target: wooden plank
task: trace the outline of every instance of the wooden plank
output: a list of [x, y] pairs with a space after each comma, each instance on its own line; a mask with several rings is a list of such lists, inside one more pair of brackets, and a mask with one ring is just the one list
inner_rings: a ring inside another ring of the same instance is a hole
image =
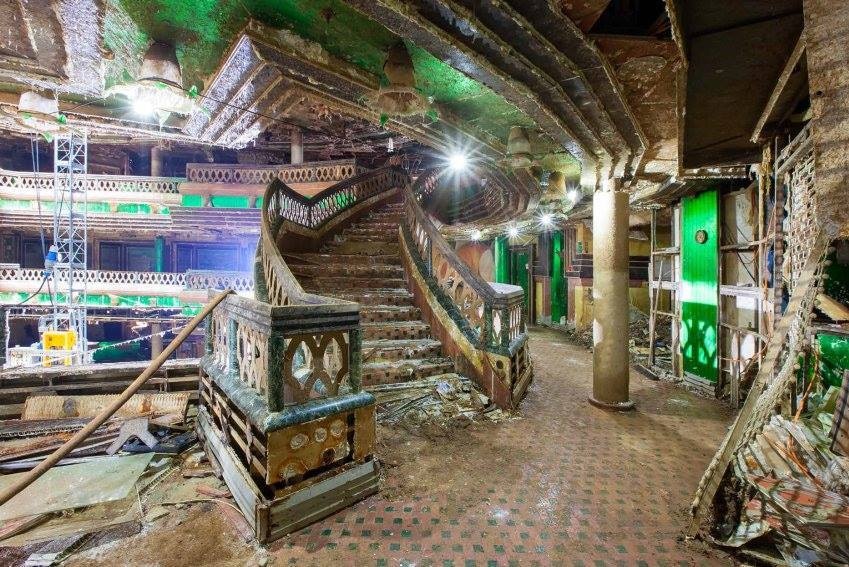
[[217, 431], [211, 426], [206, 410], [202, 407], [198, 413], [197, 422], [207, 446], [220, 466], [225, 482], [232, 493], [236, 502], [254, 531], [256, 532], [257, 524], [257, 508], [262, 498], [257, 487], [244, 470], [233, 451], [225, 445], [218, 435]]
[[817, 297], [816, 308], [835, 322], [842, 322], [849, 321], [849, 308], [824, 293], [820, 293]]
[[277, 539], [334, 513], [378, 491], [378, 473], [376, 461], [369, 461], [292, 494], [282, 500], [273, 502], [270, 507], [270, 529], [269, 540]]

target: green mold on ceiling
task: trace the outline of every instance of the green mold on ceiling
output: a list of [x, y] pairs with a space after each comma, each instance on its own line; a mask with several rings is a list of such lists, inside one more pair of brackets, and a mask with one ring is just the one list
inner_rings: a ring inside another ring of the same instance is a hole
[[[222, 57], [238, 33], [251, 18], [271, 27], [287, 29], [300, 36], [320, 44], [333, 55], [379, 77], [382, 83], [386, 82], [382, 69], [387, 49], [400, 40], [394, 33], [338, 0], [107, 0], [104, 37], [105, 46], [114, 56], [107, 66], [107, 85], [127, 81], [137, 73], [144, 51], [149, 43], [156, 40], [174, 43], [183, 69], [185, 88], [195, 85], [201, 90], [218, 66]], [[493, 90], [468, 77], [423, 49], [407, 42], [416, 73], [418, 89], [436, 105], [485, 133], [505, 142], [510, 127], [516, 124], [535, 130], [535, 122]], [[547, 164], [574, 174], [578, 169], [577, 161], [552, 140], [541, 137], [540, 151], [554, 154]]]

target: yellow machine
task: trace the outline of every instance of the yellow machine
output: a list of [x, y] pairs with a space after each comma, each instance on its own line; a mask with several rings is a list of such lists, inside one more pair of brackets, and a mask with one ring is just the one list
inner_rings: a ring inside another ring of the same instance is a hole
[[[65, 331], [44, 331], [42, 334], [42, 345], [45, 352], [53, 350], [62, 351], [73, 351], [76, 344], [76, 332], [71, 330]], [[52, 366], [56, 358], [44, 355], [43, 362], [43, 366]], [[63, 363], [66, 367], [72, 365], [71, 356], [66, 356]]]

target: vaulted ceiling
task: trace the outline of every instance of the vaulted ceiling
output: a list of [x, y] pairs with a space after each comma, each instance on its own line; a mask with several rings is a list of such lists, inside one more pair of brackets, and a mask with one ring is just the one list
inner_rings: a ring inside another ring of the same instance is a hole
[[[168, 139], [232, 147], [252, 146], [286, 150], [290, 128], [303, 127], [308, 151], [321, 158], [381, 153], [388, 143], [427, 155], [462, 147], [498, 164], [504, 160], [509, 128], [519, 125], [528, 130], [537, 173], [561, 169], [571, 181], [591, 188], [599, 177], [619, 174], [634, 183], [657, 184], [678, 171], [675, 77], [681, 53], [670, 40], [663, 0], [582, 0], [534, 2], [510, 0], [2, 0], [0, 13], [14, 28], [0, 39], [0, 106], [15, 107], [18, 92], [32, 88], [56, 96], [70, 121], [91, 127], [93, 136], [112, 141]], [[160, 125], [136, 117], [123, 99], [105, 96], [108, 88], [136, 80], [145, 51], [154, 40], [175, 45], [186, 91], [195, 93], [198, 111], [187, 117], [173, 115]], [[417, 90], [428, 103], [426, 112], [408, 116], [387, 116], [373, 105], [375, 94], [389, 83], [383, 68], [388, 50], [402, 40], [413, 62]], [[21, 129], [0, 113], [0, 129]]]

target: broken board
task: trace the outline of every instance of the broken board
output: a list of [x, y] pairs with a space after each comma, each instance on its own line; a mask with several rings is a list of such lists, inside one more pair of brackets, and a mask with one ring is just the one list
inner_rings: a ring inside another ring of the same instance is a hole
[[[89, 506], [122, 499], [128, 495], [151, 461], [153, 453], [115, 457], [108, 457], [85, 463], [52, 468], [0, 508], [0, 522], [22, 517]], [[0, 476], [0, 490], [4, 490], [19, 481], [26, 473]]]

